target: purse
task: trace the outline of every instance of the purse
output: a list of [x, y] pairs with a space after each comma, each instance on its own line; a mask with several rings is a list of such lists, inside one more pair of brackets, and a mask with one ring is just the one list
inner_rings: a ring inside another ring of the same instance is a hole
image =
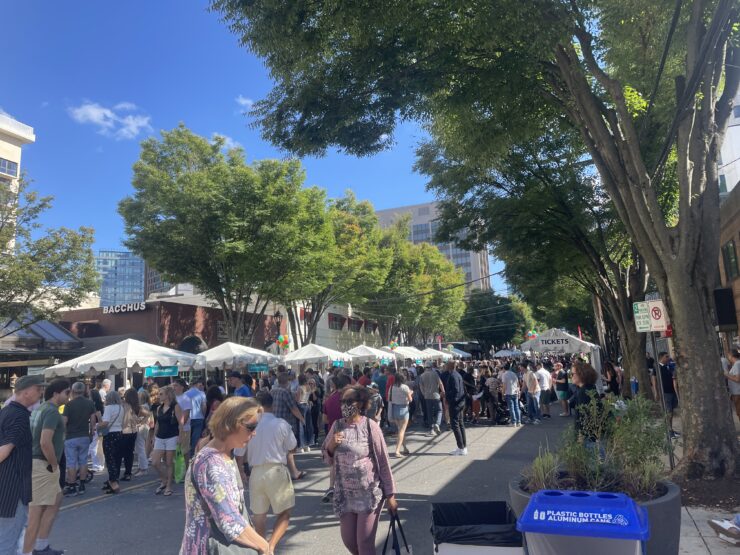
[[383, 549], [382, 554], [385, 555], [388, 547], [389, 541], [391, 541], [391, 553], [394, 555], [401, 555], [402, 551], [398, 539], [398, 532], [400, 532], [403, 542], [405, 553], [411, 554], [412, 552], [410, 547], [407, 542], [398, 513], [394, 514], [391, 514], [391, 518], [388, 533]]
[[[259, 555], [256, 550], [228, 540], [214, 520], [206, 502], [204, 501], [194, 476], [192, 464], [190, 467], [191, 477], [191, 481], [197, 497], [200, 501], [209, 523], [209, 535], [207, 540], [206, 551], [207, 555]], [[250, 521], [242, 498], [239, 507], [240, 511], [248, 522]], [[237, 475], [237, 479], [241, 484], [241, 478]]]
[[110, 431], [110, 429], [115, 422], [117, 422], [122, 412], [126, 412], [122, 405], [118, 405], [119, 407], [119, 411], [114, 421], [105, 426], [98, 429], [98, 435], [103, 436], [103, 437], [107, 436]]

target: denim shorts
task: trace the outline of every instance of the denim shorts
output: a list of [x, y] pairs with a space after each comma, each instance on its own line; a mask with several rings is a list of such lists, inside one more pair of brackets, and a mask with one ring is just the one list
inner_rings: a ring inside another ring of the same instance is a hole
[[396, 421], [403, 420], [409, 420], [409, 410], [408, 405], [400, 405], [392, 404], [392, 414], [391, 418]]
[[64, 440], [64, 451], [66, 459], [66, 468], [75, 469], [85, 467], [87, 464], [88, 452], [91, 442], [88, 437], [81, 437]]

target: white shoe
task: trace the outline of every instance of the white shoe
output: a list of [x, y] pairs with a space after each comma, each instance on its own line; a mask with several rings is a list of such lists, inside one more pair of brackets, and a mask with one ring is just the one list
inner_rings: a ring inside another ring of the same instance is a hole
[[541, 421], [539, 419], [535, 419], [537, 420], [534, 420], [533, 424], [537, 425], [541, 424]]
[[309, 453], [311, 450], [309, 446], [305, 446], [307, 447], [304, 447], [304, 451], [305, 453]]
[[442, 432], [439, 426], [435, 424], [433, 428], [433, 430], [436, 435], [440, 435]]
[[450, 452], [449, 451], [449, 455], [455, 456], [459, 456], [461, 454], [461, 450], [458, 448], [456, 448], [456, 449]]
[[468, 453], [468, 451], [466, 447], [463, 448], [458, 451], [458, 456], [466, 456]]

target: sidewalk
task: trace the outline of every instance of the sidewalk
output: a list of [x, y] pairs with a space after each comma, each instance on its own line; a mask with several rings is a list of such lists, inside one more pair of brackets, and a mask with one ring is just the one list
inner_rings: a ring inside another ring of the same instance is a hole
[[736, 555], [740, 554], [740, 548], [732, 545], [719, 539], [716, 534], [706, 522], [710, 519], [723, 519], [732, 520], [734, 515], [714, 511], [701, 507], [682, 507], [681, 535], [679, 551], [680, 555], [721, 555], [728, 554]]

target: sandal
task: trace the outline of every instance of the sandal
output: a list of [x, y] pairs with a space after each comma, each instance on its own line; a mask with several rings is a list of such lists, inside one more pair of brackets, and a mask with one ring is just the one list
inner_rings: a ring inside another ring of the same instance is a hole
[[164, 485], [160, 485], [155, 491], [155, 495], [159, 495], [163, 493], [166, 489], [166, 486]]
[[164, 491], [163, 495], [166, 496], [171, 496], [173, 493], [173, 491], [168, 489]]
[[306, 473], [305, 471], [301, 471], [297, 477], [291, 478], [295, 481], [303, 479], [306, 475]]

